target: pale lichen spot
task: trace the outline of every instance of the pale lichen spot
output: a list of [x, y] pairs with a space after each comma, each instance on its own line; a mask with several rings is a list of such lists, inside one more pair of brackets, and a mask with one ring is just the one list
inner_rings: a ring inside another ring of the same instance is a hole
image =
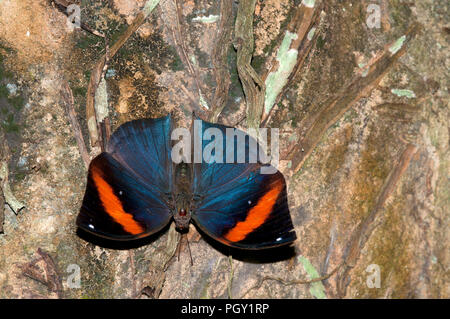
[[313, 28], [310, 28], [312, 29], [308, 32], [307, 39], [310, 41], [313, 39], [316, 29], [314, 26]]
[[404, 34], [403, 36], [396, 40], [394, 44], [389, 48], [389, 52], [390, 50], [391, 54], [393, 54], [397, 53], [402, 47], [406, 39], [406, 37]]
[[278, 51], [276, 59], [279, 63], [278, 69], [274, 72], [269, 73], [267, 77], [265, 82], [266, 86], [265, 101], [265, 113], [269, 113], [274, 105], [276, 98], [286, 84], [289, 76], [293, 70], [295, 66], [297, 61], [298, 51], [295, 49], [290, 49], [292, 41], [298, 38], [297, 34], [286, 31], [285, 35]]
[[218, 15], [210, 15], [208, 16], [199, 16], [192, 19], [193, 22], [210, 23], [214, 23], [218, 21], [219, 17]]
[[208, 104], [205, 99], [203, 95], [199, 89], [199, 101], [200, 105], [206, 109], [210, 110], [209, 109], [209, 108]]
[[103, 122], [103, 121], [109, 114], [109, 105], [108, 101], [107, 84], [105, 78], [102, 78], [95, 93], [95, 106], [97, 121], [98, 123]]
[[392, 89], [391, 92], [395, 95], [401, 97], [414, 98], [416, 97], [415, 93], [411, 90], [405, 89]]
[[306, 7], [313, 8], [315, 4], [315, 0], [303, 0], [302, 3], [302, 4], [306, 6]]

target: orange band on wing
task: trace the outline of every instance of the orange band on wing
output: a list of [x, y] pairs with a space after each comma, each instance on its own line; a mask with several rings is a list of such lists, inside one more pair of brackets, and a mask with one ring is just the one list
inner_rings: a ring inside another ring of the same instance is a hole
[[123, 208], [122, 204], [118, 197], [114, 193], [112, 187], [105, 181], [96, 168], [92, 168], [92, 177], [95, 184], [97, 188], [98, 193], [103, 206], [106, 213], [112, 217], [114, 221], [118, 223], [123, 227], [125, 231], [131, 234], [135, 235], [143, 233], [145, 230], [140, 224], [133, 219], [131, 214], [127, 213]]
[[238, 242], [244, 239], [248, 234], [252, 232], [263, 224], [270, 214], [276, 202], [279, 195], [283, 188], [283, 184], [281, 178], [274, 183], [274, 184], [270, 190], [260, 198], [255, 206], [250, 209], [247, 216], [245, 220], [239, 222], [231, 229], [228, 232], [224, 237], [226, 239], [232, 242]]

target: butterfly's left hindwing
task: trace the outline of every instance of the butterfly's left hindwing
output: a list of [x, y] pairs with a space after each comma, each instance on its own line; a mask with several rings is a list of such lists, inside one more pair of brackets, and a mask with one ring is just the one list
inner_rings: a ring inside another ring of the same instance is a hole
[[109, 239], [122, 240], [141, 238], [156, 232], [168, 224], [171, 217], [170, 211], [162, 200], [144, 183], [132, 173], [125, 168], [107, 153], [102, 153], [91, 162], [89, 169], [87, 186], [81, 209], [77, 219], [77, 225], [84, 230]]

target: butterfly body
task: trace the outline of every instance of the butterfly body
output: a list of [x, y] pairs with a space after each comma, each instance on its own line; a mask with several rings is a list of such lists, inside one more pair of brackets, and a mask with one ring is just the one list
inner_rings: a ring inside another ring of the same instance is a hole
[[192, 207], [193, 199], [191, 188], [192, 179], [191, 178], [191, 169], [189, 164], [182, 162], [175, 165], [175, 180], [174, 184], [175, 188], [174, 195], [174, 204], [172, 213], [176, 226], [176, 228], [182, 231], [188, 229], [191, 220], [193, 205]]
[[[170, 115], [162, 118], [137, 120], [125, 123], [112, 134], [105, 151], [92, 160], [89, 169], [86, 190], [77, 220], [78, 227], [95, 235], [114, 240], [131, 240], [148, 236], [161, 230], [173, 220], [180, 231], [187, 230], [191, 221], [205, 234], [226, 245], [243, 249], [262, 249], [291, 244], [296, 237], [289, 211], [285, 181], [283, 175], [274, 168], [274, 174], [261, 174], [260, 169], [262, 164], [249, 161], [253, 139], [247, 136], [243, 144], [239, 145], [238, 140], [230, 141], [228, 137], [215, 144], [223, 147], [224, 155], [211, 160], [211, 155], [207, 160], [176, 163], [172, 155], [173, 148], [171, 138], [173, 130]], [[192, 137], [192, 145], [199, 145], [201, 153], [208, 153], [212, 138], [208, 132], [220, 133], [224, 136], [229, 127], [199, 120], [199, 130]], [[234, 162], [226, 162], [231, 147], [242, 148], [245, 155], [243, 162], [236, 161], [239, 152], [234, 152]]]

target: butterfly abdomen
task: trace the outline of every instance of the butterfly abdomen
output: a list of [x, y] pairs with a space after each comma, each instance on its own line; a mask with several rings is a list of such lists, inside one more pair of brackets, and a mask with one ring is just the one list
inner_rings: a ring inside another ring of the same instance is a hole
[[177, 228], [181, 230], [188, 229], [191, 218], [191, 201], [192, 197], [191, 186], [191, 172], [189, 164], [182, 162], [175, 165], [175, 179], [174, 184], [175, 192], [174, 190], [175, 209], [173, 213], [174, 218]]

